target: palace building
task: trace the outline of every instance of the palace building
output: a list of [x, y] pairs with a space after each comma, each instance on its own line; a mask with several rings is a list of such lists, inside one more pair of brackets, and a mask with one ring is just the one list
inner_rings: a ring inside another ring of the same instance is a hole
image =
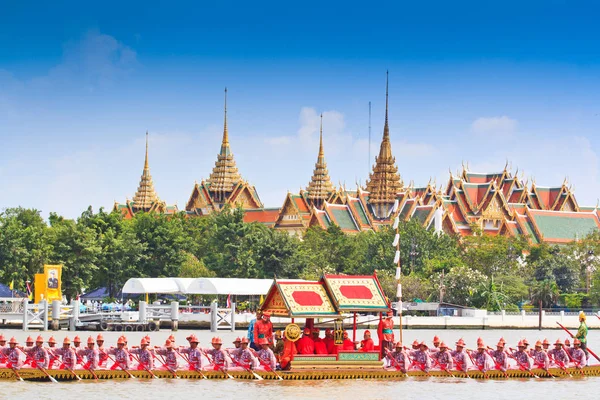
[[[195, 184], [185, 208], [187, 216], [202, 216], [219, 211], [226, 205], [245, 209], [244, 221], [259, 223], [300, 237], [309, 227], [316, 226], [326, 229], [335, 224], [345, 233], [354, 234], [363, 231], [375, 231], [392, 224], [396, 217], [403, 221], [416, 220], [428, 229], [454, 235], [465, 236], [480, 233], [492, 235], [525, 236], [533, 244], [543, 242], [560, 244], [571, 241], [600, 229], [600, 207], [580, 207], [566, 178], [559, 187], [542, 187], [533, 182], [529, 184], [518, 177], [518, 171], [513, 174], [507, 163], [499, 173], [477, 173], [469, 170], [468, 164], [454, 174], [451, 171], [447, 184], [439, 187], [431, 180], [425, 187], [417, 187], [411, 182], [406, 186], [401, 177], [392, 151], [388, 119], [389, 105], [388, 79], [386, 79], [386, 94], [385, 117], [381, 145], [365, 187], [358, 185], [355, 190], [334, 186], [329, 176], [323, 143], [323, 121], [321, 116], [318, 154], [312, 176], [307, 186], [298, 193], [288, 192], [280, 208], [264, 208], [255, 187], [242, 179], [230, 147], [227, 123], [227, 90], [225, 89], [224, 126], [221, 148], [214, 167], [208, 179]], [[167, 207], [155, 193], [148, 165], [148, 151], [146, 143], [146, 158], [141, 181], [135, 196], [124, 204], [115, 204], [115, 208], [129, 218], [139, 211], [166, 213], [177, 213], [177, 206]]]

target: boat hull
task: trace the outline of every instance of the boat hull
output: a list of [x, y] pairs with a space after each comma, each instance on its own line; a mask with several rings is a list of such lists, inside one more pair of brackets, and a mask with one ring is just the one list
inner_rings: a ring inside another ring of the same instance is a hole
[[[367, 369], [346, 368], [330, 369], [317, 368], [294, 371], [279, 371], [275, 373], [267, 371], [255, 371], [258, 375], [267, 380], [278, 380], [278, 376], [285, 380], [314, 380], [337, 379], [402, 379], [414, 377], [419, 378], [450, 378], [451, 374], [456, 378], [489, 379], [532, 378], [536, 375], [541, 378], [549, 378], [553, 376], [557, 378], [574, 378], [586, 376], [600, 376], [600, 365], [594, 365], [581, 369], [569, 368], [565, 371], [558, 368], [551, 368], [547, 371], [540, 369], [531, 369], [532, 374], [526, 371], [518, 370], [507, 370], [506, 375], [502, 372], [497, 370], [490, 370], [485, 374], [477, 370], [470, 370], [466, 373], [455, 371], [448, 372], [437, 370], [431, 370], [428, 375], [422, 371], [408, 371], [406, 375], [399, 371], [392, 371], [371, 368]], [[25, 368], [17, 371], [22, 380], [42, 381], [50, 380], [40, 369]], [[118, 370], [96, 370], [95, 374], [100, 380], [119, 379], [131, 379], [126, 372]], [[48, 370], [49, 375], [59, 381], [68, 381], [77, 379], [71, 372], [64, 370]], [[196, 371], [178, 370], [176, 375], [182, 379], [203, 379], [202, 375]], [[229, 375], [236, 379], [247, 380], [257, 379], [252, 373], [245, 371], [230, 371]], [[0, 380], [15, 380], [18, 376], [10, 369], [0, 367]], [[230, 379], [227, 375], [219, 371], [203, 371], [202, 374], [209, 379]], [[152, 379], [151, 375], [145, 371], [133, 370], [129, 372], [138, 379]], [[91, 380], [96, 379], [89, 371], [76, 369], [75, 373], [82, 379]], [[153, 372], [156, 377], [163, 379], [174, 379], [173, 374], [167, 371], [157, 370]]]

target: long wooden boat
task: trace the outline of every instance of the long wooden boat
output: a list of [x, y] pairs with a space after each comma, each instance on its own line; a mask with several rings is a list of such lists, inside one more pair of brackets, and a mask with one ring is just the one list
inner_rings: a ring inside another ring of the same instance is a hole
[[[532, 369], [531, 373], [516, 369], [509, 369], [506, 373], [496, 370], [491, 370], [484, 374], [478, 370], [470, 370], [466, 373], [457, 371], [430, 370], [428, 374], [422, 371], [409, 371], [405, 374], [399, 371], [370, 367], [358, 368], [351, 366], [340, 366], [336, 368], [318, 368], [271, 372], [267, 371], [255, 371], [258, 375], [267, 380], [276, 380], [280, 377], [284, 380], [368, 379], [383, 380], [405, 379], [413, 377], [420, 378], [461, 378], [486, 379], [535, 378], [535, 376], [542, 378], [578, 378], [586, 376], [600, 376], [600, 363], [579, 369], [567, 367], [566, 371], [559, 368], [551, 368], [547, 371], [540, 369]], [[38, 369], [25, 368], [18, 370], [18, 374], [23, 380], [34, 381], [50, 381], [44, 372]], [[100, 380], [119, 379], [131, 379], [126, 372], [119, 370], [96, 370], [95, 374]], [[72, 381], [77, 379], [72, 373], [66, 370], [47, 370], [48, 374], [59, 381]], [[203, 379], [202, 375], [195, 371], [179, 370], [175, 372], [180, 379]], [[251, 373], [246, 371], [231, 371], [227, 372], [235, 379], [248, 380], [258, 379]], [[0, 368], [0, 380], [13, 380], [18, 379], [14, 371], [6, 368]], [[204, 371], [201, 373], [209, 379], [230, 379], [226, 374], [219, 371]], [[87, 380], [92, 380], [96, 378], [88, 370], [74, 370], [78, 377]], [[173, 374], [168, 371], [155, 370], [153, 375], [163, 379], [174, 379]], [[151, 375], [145, 371], [133, 370], [129, 372], [135, 377], [142, 379], [152, 379]]]

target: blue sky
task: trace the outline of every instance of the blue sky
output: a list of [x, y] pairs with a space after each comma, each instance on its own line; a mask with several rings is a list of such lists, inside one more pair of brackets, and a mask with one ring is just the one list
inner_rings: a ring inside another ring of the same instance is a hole
[[76, 218], [88, 205], [109, 208], [135, 193], [143, 165], [144, 131], [150, 131], [150, 165], [159, 197], [183, 209], [195, 182], [209, 176], [220, 146], [223, 118], [223, 87], [228, 86], [230, 142], [242, 176], [255, 185], [266, 206], [280, 206], [288, 190], [296, 192], [308, 184], [317, 154], [319, 113], [324, 112], [325, 152], [332, 180], [352, 188], [366, 180], [370, 163], [368, 155], [368, 101], [372, 102], [372, 160], [378, 149], [383, 122], [386, 69], [390, 70], [390, 123], [393, 150], [404, 181], [424, 185], [432, 176], [440, 185], [447, 182], [449, 168], [455, 170], [468, 161], [471, 171], [501, 171], [507, 159], [523, 178], [543, 186], [560, 185], [567, 176], [575, 189], [580, 205], [595, 205], [600, 193], [600, 28], [596, 18], [600, 8], [592, 2], [429, 2], [419, 5], [410, 3], [294, 2], [234, 2], [190, 3], [108, 2], [92, 7], [73, 2], [57, 2], [44, 6], [0, 3], [0, 208], [21, 205]]

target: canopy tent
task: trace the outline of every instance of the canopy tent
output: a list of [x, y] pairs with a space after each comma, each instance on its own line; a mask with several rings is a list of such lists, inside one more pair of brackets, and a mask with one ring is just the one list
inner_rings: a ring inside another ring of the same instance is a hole
[[262, 311], [269, 311], [273, 316], [288, 317], [305, 317], [309, 318], [329, 316], [337, 316], [338, 314], [331, 301], [323, 285], [318, 281], [280, 280], [274, 280], [265, 300], [262, 307]]
[[261, 309], [269, 312], [275, 316], [314, 318], [326, 316], [339, 316], [343, 313], [360, 312], [388, 312], [390, 308], [376, 275], [367, 276], [333, 275], [324, 275], [320, 281], [274, 280]]
[[144, 294], [148, 293], [171, 294], [186, 294], [188, 287], [195, 278], [130, 278], [125, 284], [121, 293]]
[[388, 303], [376, 275], [359, 276], [337, 275], [324, 275], [323, 281], [332, 297], [333, 302], [338, 310], [342, 311], [361, 312], [386, 312], [390, 309]]
[[147, 293], [170, 294], [184, 294], [231, 295], [265, 295], [269, 290], [272, 280], [268, 279], [249, 279], [227, 278], [131, 278], [125, 284], [122, 290], [123, 293], [145, 294]]
[[28, 296], [24, 293], [20, 291], [16, 290], [11, 290], [7, 285], [0, 283], [0, 298], [12, 298], [16, 297], [23, 298]]
[[191, 283], [187, 289], [187, 294], [236, 295], [266, 295], [272, 283], [272, 279], [249, 279], [227, 278], [196, 278]]

